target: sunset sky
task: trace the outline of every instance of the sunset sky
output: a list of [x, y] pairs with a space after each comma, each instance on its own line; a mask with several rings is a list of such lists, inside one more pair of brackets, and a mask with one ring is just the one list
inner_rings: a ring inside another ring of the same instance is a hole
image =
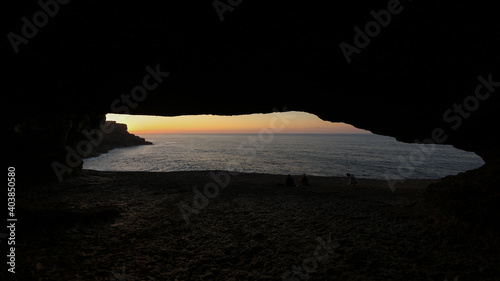
[[371, 133], [368, 131], [359, 129], [344, 123], [334, 123], [322, 120], [315, 115], [303, 112], [296, 112], [292, 111], [283, 113], [257, 114], [232, 116], [199, 115], [167, 117], [113, 114], [108, 114], [107, 119], [127, 124], [129, 132], [136, 134], [163, 133], [182, 134], [218, 134], [225, 133], [229, 134], [248, 133], [257, 133], [263, 129], [275, 129], [274, 132], [284, 133], [305, 134], [322, 134], [345, 133], [353, 134], [362, 133]]

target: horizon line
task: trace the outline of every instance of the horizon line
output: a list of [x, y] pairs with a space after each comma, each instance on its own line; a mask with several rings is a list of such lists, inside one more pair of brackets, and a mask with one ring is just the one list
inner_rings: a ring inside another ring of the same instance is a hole
[[[189, 133], [177, 132], [173, 133], [165, 132], [129, 132], [132, 134], [159, 134], [182, 135], [255, 135], [260, 133], [258, 132], [253, 132], [255, 133], [249, 132], [242, 133], [240, 132], [227, 132], [223, 133], [217, 132], [197, 132], [193, 133], [193, 132]], [[374, 133], [367, 131], [369, 132], [363, 132], [355, 133], [351, 132], [347, 133], [300, 133], [294, 132], [284, 133], [278, 132], [280, 133], [273, 133], [273, 135], [374, 135]]]

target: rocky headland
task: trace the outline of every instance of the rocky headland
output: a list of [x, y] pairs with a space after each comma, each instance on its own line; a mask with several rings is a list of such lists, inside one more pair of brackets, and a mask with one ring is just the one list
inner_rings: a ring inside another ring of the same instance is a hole
[[104, 133], [102, 142], [98, 146], [94, 146], [92, 153], [85, 157], [86, 158], [96, 157], [107, 152], [112, 149], [122, 147], [128, 147], [142, 145], [152, 145], [153, 143], [145, 140], [145, 139], [135, 135], [128, 132], [128, 128], [126, 124], [118, 123], [114, 121], [107, 121], [104, 125], [109, 127], [113, 126], [115, 128], [109, 133]]

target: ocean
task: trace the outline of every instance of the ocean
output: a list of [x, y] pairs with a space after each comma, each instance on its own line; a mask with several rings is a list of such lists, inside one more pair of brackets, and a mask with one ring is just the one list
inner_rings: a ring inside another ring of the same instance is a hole
[[371, 178], [378, 179], [397, 178], [432, 179], [452, 175], [482, 166], [484, 162], [476, 154], [459, 150], [447, 145], [426, 145], [401, 143], [390, 137], [368, 134], [285, 134], [263, 135], [233, 134], [145, 134], [140, 136], [154, 143], [150, 145], [114, 149], [101, 156], [84, 160], [84, 169], [104, 171], [140, 171], [159, 172], [213, 170], [228, 170], [251, 173], [287, 174], [298, 175], [304, 174], [320, 176], [344, 176], [348, 172], [360, 178]]

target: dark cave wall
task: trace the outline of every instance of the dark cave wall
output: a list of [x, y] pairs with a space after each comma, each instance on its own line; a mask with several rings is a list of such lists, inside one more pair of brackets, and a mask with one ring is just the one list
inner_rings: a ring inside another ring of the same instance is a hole
[[[487, 186], [496, 186], [494, 175], [499, 169], [499, 124], [496, 120], [499, 103], [497, 82], [500, 78], [499, 4], [493, 1], [479, 1], [472, 3], [459, 3], [452, 1], [326, 1], [315, 4], [290, 1], [243, 1], [225, 13], [223, 22], [211, 2], [178, 2], [131, 1], [119, 4], [90, 1], [57, 2], [59, 10], [15, 51], [7, 38], [1, 42], [8, 52], [2, 64], [5, 70], [3, 89], [5, 94], [4, 127], [9, 144], [8, 161], [24, 168], [26, 174], [53, 175], [52, 161], [65, 161], [67, 146], [74, 149], [85, 136], [81, 130], [98, 128], [104, 114], [111, 112], [125, 113], [124, 106], [133, 114], [172, 116], [190, 114], [216, 114], [227, 115], [270, 112], [284, 109], [310, 112], [325, 120], [343, 122], [406, 142], [431, 139], [438, 128], [439, 139], [458, 148], [475, 152], [485, 160]], [[391, 15], [391, 21], [350, 57], [350, 64], [339, 47], [344, 42], [356, 47], [356, 27], [363, 29], [374, 20], [373, 14], [387, 9], [390, 3], [399, 4], [400, 12]], [[5, 17], [4, 34], [14, 33], [24, 37], [24, 17], [33, 22], [33, 15], [43, 9], [34, 2], [16, 1], [7, 3], [9, 14]], [[488, 98], [478, 99], [477, 107], [470, 102], [481, 82], [479, 77], [495, 81], [489, 88], [482, 84], [491, 94]], [[149, 89], [137, 100], [130, 100], [133, 91], [141, 86]], [[149, 68], [169, 75], [155, 81]], [[444, 198], [443, 188], [434, 188], [433, 198]], [[468, 99], [471, 110], [455, 109]]]
[[100, 127], [100, 124], [105, 121], [105, 114], [98, 113], [76, 114], [61, 114], [48, 112], [48, 113], [32, 116], [28, 115], [20, 116], [10, 121], [7, 133], [8, 140], [13, 144], [7, 152], [9, 156], [7, 165], [16, 167], [21, 179], [44, 182], [72, 175], [78, 175], [82, 168], [83, 163], [82, 159], [90, 147], [87, 143], [82, 143], [82, 141], [89, 141], [89, 136], [93, 139], [91, 132]]
[[[444, 142], [469, 151], [475, 151], [489, 162], [497, 160], [498, 132], [495, 110], [498, 104], [497, 92], [479, 103], [479, 107], [456, 130], [449, 127], [455, 123], [443, 121], [443, 113], [475, 93], [479, 77], [492, 76], [492, 81], [500, 81], [498, 23], [499, 5], [491, 1], [458, 4], [452, 1], [385, 1], [350, 1], [324, 2], [307, 5], [300, 1], [244, 1], [231, 12], [225, 12], [223, 22], [211, 3], [163, 3], [138, 1], [116, 4], [95, 2], [59, 4], [59, 11], [25, 44], [20, 44], [17, 54], [8, 40], [1, 41], [8, 52], [3, 65], [7, 71], [5, 87], [8, 116], [38, 116], [49, 112], [61, 114], [122, 111], [120, 105], [124, 105], [122, 95], [130, 95], [134, 87], [142, 85], [148, 67], [170, 73], [130, 111], [134, 114], [173, 115], [210, 113], [228, 115], [271, 111], [277, 109], [301, 110], [316, 114], [325, 120], [344, 122], [407, 142], [429, 138], [435, 128], [443, 128], [449, 138]], [[403, 10], [391, 16], [391, 21], [358, 52], [352, 55], [350, 64], [338, 46], [344, 42], [356, 47], [356, 27], [364, 30], [367, 23], [375, 21], [371, 11], [378, 13], [394, 2]], [[5, 27], [7, 31], [23, 36], [23, 17], [30, 19], [40, 8], [38, 4], [13, 2]]]

